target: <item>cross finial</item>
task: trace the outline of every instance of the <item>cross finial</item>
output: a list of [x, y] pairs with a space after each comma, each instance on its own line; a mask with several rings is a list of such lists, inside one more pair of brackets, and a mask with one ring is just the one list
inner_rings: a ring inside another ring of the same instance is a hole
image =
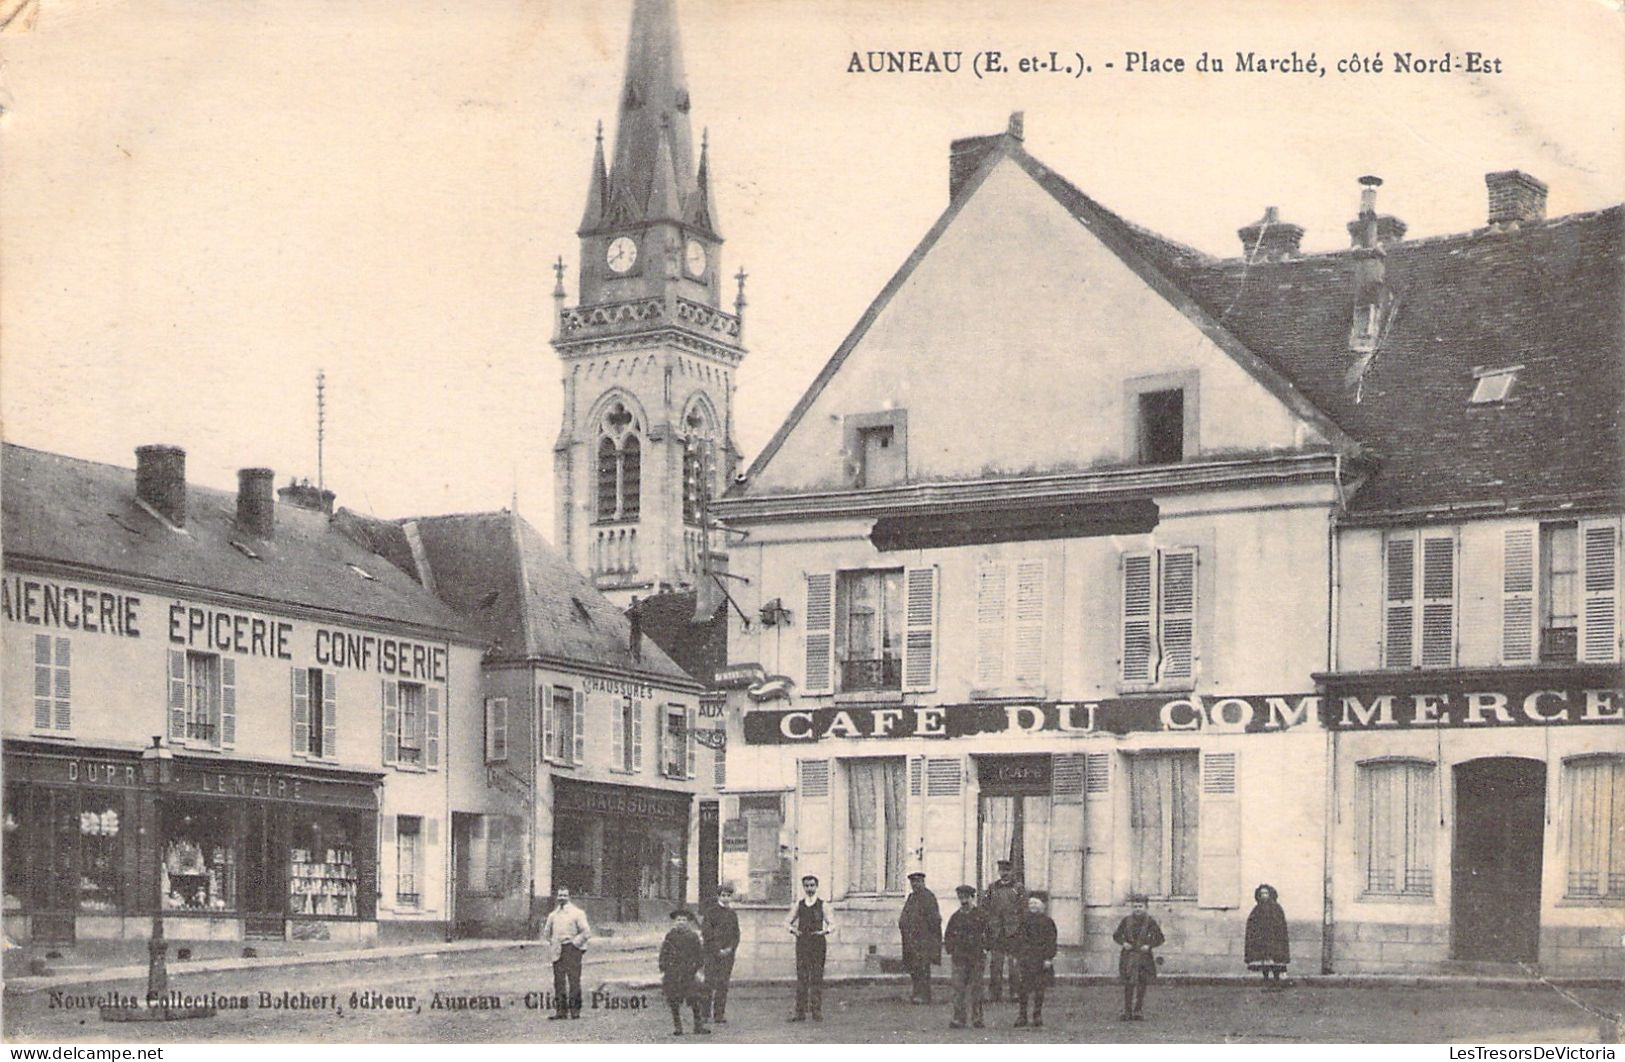
[[702, 127], [702, 152], [708, 149], [708, 127]]
[[746, 305], [745, 284], [749, 274], [741, 266], [735, 277], [738, 286], [735, 304], [736, 315], [741, 316]]
[[556, 279], [556, 285], [553, 293], [556, 298], [562, 298], [566, 295], [563, 280], [566, 267], [561, 254], [556, 260], [552, 267], [555, 273]]
[[597, 121], [596, 136], [597, 143], [601, 146], [604, 138], [603, 135], [603, 123], [601, 119]]

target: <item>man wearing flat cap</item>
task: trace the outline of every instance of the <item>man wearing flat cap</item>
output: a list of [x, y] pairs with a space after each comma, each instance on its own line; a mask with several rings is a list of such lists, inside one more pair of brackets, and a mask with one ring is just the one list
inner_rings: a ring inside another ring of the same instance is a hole
[[975, 1028], [983, 1028], [983, 1010], [982, 981], [989, 935], [987, 916], [983, 910], [976, 906], [976, 888], [966, 883], [955, 888], [960, 907], [950, 918], [943, 939], [943, 947], [952, 961], [953, 1015], [949, 1028], [965, 1028], [967, 1015]]
[[808, 873], [801, 878], [804, 896], [791, 911], [786, 926], [796, 940], [796, 964], [797, 984], [796, 1009], [790, 1021], [804, 1021], [809, 1015], [813, 1021], [821, 1021], [821, 1002], [826, 953], [826, 938], [835, 928], [831, 914], [818, 894], [819, 878]]
[[931, 1003], [931, 966], [941, 961], [942, 923], [938, 903], [934, 893], [926, 887], [926, 874], [917, 869], [908, 876], [911, 891], [904, 904], [899, 921], [902, 938], [902, 952], [903, 964], [911, 979], [911, 1003]]
[[988, 918], [990, 936], [989, 949], [991, 953], [988, 992], [988, 998], [995, 1003], [1001, 999], [1007, 964], [1009, 969], [1012, 998], [1017, 994], [1016, 980], [1019, 976], [1014, 941], [1026, 912], [1026, 891], [1021, 882], [1015, 877], [1011, 861], [1007, 859], [997, 860], [998, 877], [987, 889], [982, 905]]

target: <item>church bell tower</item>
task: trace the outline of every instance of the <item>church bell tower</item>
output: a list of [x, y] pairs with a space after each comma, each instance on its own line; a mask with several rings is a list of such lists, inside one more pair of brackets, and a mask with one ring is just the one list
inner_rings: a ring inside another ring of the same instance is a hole
[[731, 313], [722, 310], [724, 280], [707, 139], [702, 135], [697, 164], [674, 0], [635, 0], [611, 164], [606, 161], [602, 125], [598, 131], [579, 236], [578, 302], [568, 307], [562, 259], [556, 267], [554, 348], [562, 362], [564, 394], [562, 426], [555, 448], [556, 544], [618, 604], [665, 588], [698, 586], [725, 562], [723, 536], [712, 528], [707, 505], [727, 486], [739, 462], [732, 415], [736, 370], [746, 352], [742, 344], [743, 271]]

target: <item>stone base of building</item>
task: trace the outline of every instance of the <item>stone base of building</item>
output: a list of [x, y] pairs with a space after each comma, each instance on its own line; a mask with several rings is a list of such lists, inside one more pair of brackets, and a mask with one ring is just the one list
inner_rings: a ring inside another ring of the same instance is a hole
[[[365, 946], [378, 940], [378, 923], [352, 920], [290, 919], [285, 922], [282, 936], [268, 939], [312, 940]], [[165, 917], [164, 937], [172, 943], [204, 941], [250, 941], [267, 938], [258, 934], [248, 935], [244, 918], [229, 916], [212, 917]], [[73, 937], [75, 942], [147, 940], [152, 932], [150, 915], [81, 915], [73, 919]], [[4, 918], [4, 930], [7, 941], [16, 944], [36, 944], [33, 915], [9, 912]], [[58, 943], [48, 939], [37, 943]]]
[[377, 925], [376, 943], [383, 946], [442, 942], [450, 938], [450, 927], [448, 923], [438, 920], [381, 920]]
[[1451, 957], [1449, 925], [1439, 924], [1339, 923], [1333, 937], [1333, 968], [1337, 973], [1439, 975], [1531, 972], [1556, 977], [1625, 977], [1625, 934], [1619, 929], [1601, 925], [1578, 927], [1547, 926], [1540, 929], [1539, 964], [1466, 962]]

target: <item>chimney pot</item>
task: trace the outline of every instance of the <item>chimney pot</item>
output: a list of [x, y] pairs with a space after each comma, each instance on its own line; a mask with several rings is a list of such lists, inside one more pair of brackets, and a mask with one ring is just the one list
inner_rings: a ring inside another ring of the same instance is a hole
[[185, 527], [187, 499], [185, 475], [185, 450], [177, 446], [161, 444], [140, 446], [136, 450], [136, 492], [139, 499], [176, 527]]
[[1485, 178], [1488, 195], [1488, 211], [1487, 224], [1493, 228], [1515, 228], [1522, 224], [1538, 222], [1545, 219], [1548, 188], [1546, 184], [1533, 176], [1516, 170], [1486, 173]]
[[1266, 262], [1281, 261], [1299, 256], [1303, 227], [1287, 222], [1281, 222], [1278, 207], [1269, 205], [1261, 219], [1236, 231], [1242, 243], [1243, 258], [1252, 262]]
[[272, 537], [274, 529], [274, 471], [268, 468], [243, 468], [238, 471], [239, 484], [236, 513], [236, 527], [242, 533], [257, 538], [266, 539]]
[[1390, 215], [1377, 215], [1376, 210], [1376, 191], [1383, 183], [1382, 178], [1372, 175], [1359, 177], [1359, 183], [1362, 187], [1359, 216], [1347, 225], [1353, 248], [1378, 248], [1401, 240], [1407, 230], [1406, 224], [1398, 218]]

